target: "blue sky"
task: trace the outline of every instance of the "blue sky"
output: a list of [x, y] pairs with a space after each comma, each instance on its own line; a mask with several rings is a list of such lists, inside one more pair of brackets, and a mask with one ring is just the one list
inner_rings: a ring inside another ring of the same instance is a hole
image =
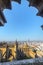
[[28, 7], [29, 3], [25, 0], [22, 0], [21, 4], [15, 3], [17, 2], [12, 2], [12, 10], [9, 10], [7, 9], [3, 11], [6, 18], [7, 22], [4, 27], [0, 27], [0, 41], [15, 41], [16, 39], [19, 40], [43, 40], [43, 32], [40, 27], [41, 25], [42, 23], [43, 25], [43, 18], [39, 17], [41, 16], [36, 16], [36, 14], [38, 11], [36, 8], [32, 7]]

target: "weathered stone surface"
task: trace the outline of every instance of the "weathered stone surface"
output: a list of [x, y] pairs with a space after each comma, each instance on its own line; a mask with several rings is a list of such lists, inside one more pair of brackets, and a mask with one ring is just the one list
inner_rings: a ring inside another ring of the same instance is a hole
[[0, 22], [0, 26], [4, 26], [4, 24], [1, 20]]
[[0, 26], [4, 26], [4, 22], [5, 24], [7, 22], [4, 15], [2, 11], [0, 9]]
[[7, 22], [4, 15], [2, 11], [0, 9], [0, 19], [2, 19], [5, 24]]
[[42, 31], [43, 29], [43, 25], [41, 25]]
[[4, 4], [6, 9], [11, 9], [11, 0], [8, 0], [4, 1], [6, 0], [2, 0], [3, 4], [3, 6]]
[[21, 0], [0, 0], [0, 26], [4, 26], [4, 23], [6, 23], [6, 20], [4, 15], [2, 11], [5, 9], [12, 9], [11, 2], [11, 1], [18, 2], [20, 4], [21, 4]]
[[21, 0], [11, 0], [17, 2], [20, 4], [21, 4]]
[[21, 0], [0, 0], [0, 8], [1, 10], [6, 9], [12, 9], [11, 2], [11, 1], [18, 2], [20, 4], [21, 4]]
[[39, 16], [43, 17], [43, 0], [26, 0], [29, 2], [29, 6], [32, 6], [38, 9], [37, 17], [38, 16]]

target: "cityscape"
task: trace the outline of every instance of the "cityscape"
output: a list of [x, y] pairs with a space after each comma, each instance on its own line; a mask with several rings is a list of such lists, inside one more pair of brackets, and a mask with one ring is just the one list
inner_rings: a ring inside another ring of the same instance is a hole
[[0, 0], [0, 65], [6, 65], [4, 64], [9, 65], [43, 65], [43, 0]]
[[[9, 55], [9, 58], [7, 58], [7, 60], [9, 59], [10, 61], [12, 60], [15, 59], [15, 60], [22, 60], [22, 59], [42, 58], [43, 57], [43, 42], [39, 42], [39, 41], [15, 41], [15, 42], [0, 42], [0, 53], [1, 53], [2, 57], [0, 56], [0, 58], [4, 59], [6, 56], [4, 56], [8, 54]], [[9, 51], [9, 49], [12, 51], [10, 53], [11, 53], [11, 56], [10, 56], [8, 51]], [[0, 62], [3, 61], [0, 59]], [[2, 53], [2, 52], [4, 52]], [[7, 51], [6, 50], [7, 50]], [[1, 52], [2, 51], [2, 52]], [[5, 53], [6, 52], [6, 53]], [[5, 53], [5, 54], [4, 53]], [[3, 54], [4, 54], [4, 55]], [[8, 56], [7, 56], [8, 57]], [[2, 57], [3, 57], [3, 58]]]

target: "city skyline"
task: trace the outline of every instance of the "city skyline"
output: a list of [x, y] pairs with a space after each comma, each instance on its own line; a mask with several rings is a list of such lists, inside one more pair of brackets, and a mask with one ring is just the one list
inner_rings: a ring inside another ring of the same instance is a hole
[[28, 7], [29, 3], [25, 0], [22, 0], [21, 3], [22, 4], [15, 3], [17, 2], [12, 2], [12, 10], [5, 9], [4, 11], [3, 11], [6, 18], [7, 22], [4, 27], [0, 27], [0, 41], [13, 41], [17, 39], [18, 40], [29, 40], [27, 39], [32, 40], [43, 40], [43, 32], [40, 26], [43, 24], [43, 18], [39, 16], [36, 16], [36, 14], [38, 11], [36, 8], [32, 7]]

